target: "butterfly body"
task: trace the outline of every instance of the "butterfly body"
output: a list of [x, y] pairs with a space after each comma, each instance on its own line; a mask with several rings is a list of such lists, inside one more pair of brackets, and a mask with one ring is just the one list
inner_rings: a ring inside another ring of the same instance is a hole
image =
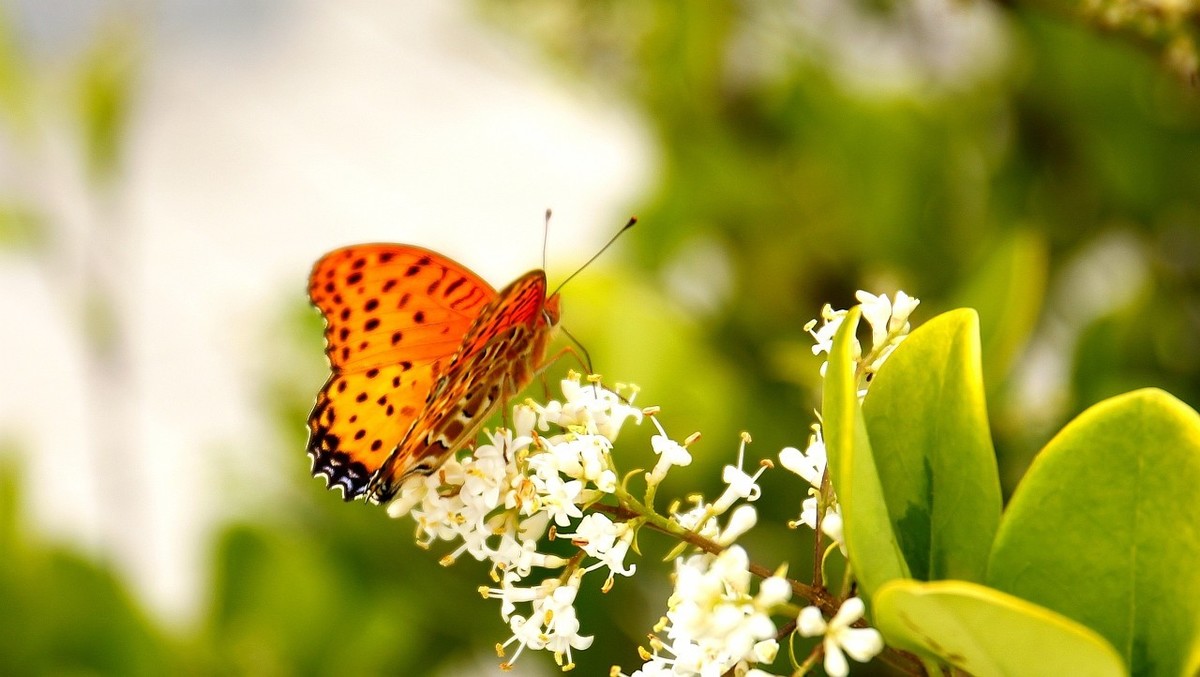
[[330, 487], [339, 487], [346, 501], [364, 496], [371, 502], [387, 502], [409, 475], [434, 471], [445, 459], [469, 442], [492, 412], [523, 389], [543, 365], [549, 340], [559, 320], [558, 296], [548, 296], [544, 271], [531, 271], [498, 292], [465, 267], [439, 254], [415, 246], [381, 244], [349, 247], [329, 253], [315, 264], [309, 286], [310, 297], [326, 319], [327, 352], [332, 371], [310, 415], [308, 451], [313, 458], [313, 474], [325, 476]]

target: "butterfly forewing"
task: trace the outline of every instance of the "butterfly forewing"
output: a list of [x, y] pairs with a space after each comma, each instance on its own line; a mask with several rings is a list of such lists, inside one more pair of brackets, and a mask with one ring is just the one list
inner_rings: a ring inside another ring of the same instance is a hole
[[412, 246], [383, 244], [348, 247], [331, 252], [317, 262], [310, 277], [309, 292], [313, 303], [320, 309], [326, 320], [327, 353], [333, 367], [347, 370], [362, 369], [404, 361], [432, 361], [452, 356], [460, 347], [463, 334], [479, 314], [481, 308], [496, 297], [496, 292], [488, 284], [462, 265], [433, 252]]
[[310, 416], [308, 452], [313, 456], [313, 474], [325, 476], [331, 486], [340, 486], [347, 501], [362, 495], [417, 416], [421, 416], [437, 377], [463, 345], [463, 337], [497, 293], [470, 270], [445, 257], [418, 247], [383, 244], [349, 247], [331, 252], [314, 265], [308, 293], [326, 320], [326, 348], [332, 371]]

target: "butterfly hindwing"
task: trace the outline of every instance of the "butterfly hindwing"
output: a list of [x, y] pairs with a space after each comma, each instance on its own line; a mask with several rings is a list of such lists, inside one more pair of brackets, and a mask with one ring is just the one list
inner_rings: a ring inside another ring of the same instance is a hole
[[475, 274], [450, 259], [421, 248], [402, 245], [362, 245], [335, 250], [316, 263], [310, 279], [309, 294], [326, 319], [326, 349], [332, 371], [309, 418], [309, 452], [313, 457], [313, 475], [325, 475], [330, 485], [340, 487], [347, 501], [362, 495], [385, 460], [423, 410], [436, 378], [462, 346], [463, 338], [482, 311], [498, 294]]
[[326, 476], [330, 486], [339, 486], [347, 500], [355, 498], [365, 490], [371, 478], [407, 430], [418, 413], [429, 384], [433, 383], [434, 364], [427, 362], [407, 369], [398, 365], [332, 375], [319, 393], [309, 420], [310, 435], [308, 449], [314, 460], [313, 473]]

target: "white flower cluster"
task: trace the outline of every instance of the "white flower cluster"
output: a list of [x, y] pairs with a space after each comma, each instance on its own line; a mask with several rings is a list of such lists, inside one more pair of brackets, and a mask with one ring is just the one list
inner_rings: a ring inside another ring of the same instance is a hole
[[717, 555], [703, 553], [676, 560], [674, 592], [668, 602], [667, 615], [655, 630], [665, 635], [669, 643], [654, 637], [644, 665], [633, 673], [632, 677], [673, 677], [681, 675], [720, 676], [732, 669], [744, 675], [752, 664], [773, 662], [779, 649], [776, 625], [770, 618], [791, 596], [791, 584], [781, 576], [768, 577], [760, 584], [757, 595], [750, 595], [749, 557], [740, 546], [731, 546]]
[[[779, 457], [782, 465], [808, 482], [810, 486], [809, 495], [803, 502], [800, 519], [788, 525], [794, 527], [804, 524], [815, 530], [819, 521], [821, 531], [845, 554], [840, 506], [830, 487], [822, 494], [826, 465], [826, 452], [820, 423], [812, 425], [813, 432], [804, 451], [791, 447], [781, 450]], [[921, 301], [897, 290], [895, 301], [891, 301], [886, 294], [876, 295], [860, 290], [855, 295], [861, 305], [863, 318], [871, 328], [872, 335], [870, 349], [864, 357], [862, 346], [854, 339], [853, 353], [863, 364], [862, 372], [867, 375], [873, 374], [910, 332], [909, 316]], [[804, 326], [815, 341], [812, 350], [815, 355], [831, 352], [833, 339], [847, 314], [848, 310], [835, 310], [828, 303], [821, 310], [821, 326], [817, 329], [818, 319], [811, 320]], [[858, 396], [865, 396], [867, 384], [865, 380]], [[821, 365], [821, 375], [825, 374], [827, 362]]]
[[[752, 506], [745, 504], [734, 506], [740, 500], [754, 502], [762, 493], [757, 481], [772, 464], [765, 460], [752, 476], [744, 470], [745, 446], [750, 440], [749, 434], [743, 433], [739, 449], [737, 465], [726, 465], [722, 474], [726, 487], [716, 501], [707, 504], [699, 493], [690, 496], [693, 507], [681, 512], [678, 504], [672, 505], [671, 520], [683, 528], [721, 545], [729, 545], [757, 523], [757, 513]], [[729, 512], [730, 508], [734, 508], [722, 530], [717, 518]], [[648, 477], [648, 481], [654, 481], [653, 471]], [[652, 419], [657, 427], [657, 419]], [[665, 455], [660, 458], [660, 465]]]
[[[878, 296], [859, 290], [855, 296], [861, 305], [863, 318], [872, 329], [872, 347], [867, 356], [867, 373], [874, 373], [910, 330], [908, 318], [921, 301], [897, 290], [894, 303], [884, 294]], [[810, 320], [804, 327], [814, 339], [813, 354], [830, 353], [834, 336], [848, 312], [847, 310], [835, 310], [827, 303], [821, 310], [821, 326], [817, 328], [818, 320]], [[854, 357], [859, 360], [863, 355], [861, 347], [855, 339]], [[826, 374], [827, 362], [820, 367], [821, 376]]]
[[[387, 510], [392, 517], [411, 515], [416, 522], [418, 543], [428, 546], [437, 541], [461, 541], [461, 545], [442, 561], [447, 565], [463, 554], [492, 562], [492, 577], [498, 586], [480, 588], [484, 597], [501, 599], [501, 616], [508, 622], [513, 635], [497, 649], [503, 656], [506, 646], [518, 645], [508, 666], [526, 649], [551, 651], [565, 670], [573, 666], [572, 649], [586, 649], [594, 638], [581, 635], [573, 604], [584, 574], [600, 569], [609, 571], [605, 587], [611, 586], [614, 575], [630, 576], [635, 570], [623, 562], [635, 532], [625, 522], [615, 522], [599, 512], [584, 515], [583, 510], [617, 489], [617, 475], [609, 452], [623, 422], [642, 419], [642, 412], [618, 395], [595, 384], [581, 384], [577, 377], [563, 382], [565, 401], [541, 406], [530, 402], [513, 407], [513, 431], [501, 430], [487, 434], [488, 441], [461, 458], [449, 458], [435, 474], [410, 478]], [[558, 537], [569, 537], [590, 559], [567, 559], [538, 551], [538, 541], [548, 534], [574, 524], [574, 533], [558, 533]], [[559, 574], [531, 584], [535, 570], [557, 570]], [[518, 605], [529, 604], [529, 614], [517, 613]], [[553, 428], [556, 432], [548, 436], [540, 434]]]
[[[774, 464], [764, 460], [752, 475], [745, 468], [745, 448], [751, 437], [743, 432], [736, 465], [726, 465], [721, 476], [727, 486], [716, 500], [710, 503], [697, 493], [690, 497], [691, 507], [683, 511], [678, 503], [672, 505], [670, 522], [719, 546], [728, 546], [717, 554], [703, 552], [676, 559], [674, 591], [668, 602], [668, 611], [651, 636], [651, 650], [643, 650], [644, 665], [633, 673], [633, 677], [718, 676], [737, 666], [742, 674], [752, 665], [773, 662], [778, 651], [777, 630], [771, 616], [791, 595], [790, 583], [780, 576], [770, 577], [761, 583], [757, 596], [749, 593], [751, 577], [747, 552], [733, 543], [757, 523], [757, 511], [749, 504], [762, 496], [758, 478]], [[655, 417], [651, 417], [659, 432], [651, 442], [660, 460], [647, 477], [648, 485], [655, 486], [670, 465], [685, 465], [691, 460], [685, 446], [672, 442]], [[727, 514], [723, 528], [719, 519]]]
[[[736, 463], [723, 468], [724, 491], [713, 501], [692, 494], [686, 507], [676, 500], [662, 516], [655, 510], [655, 493], [671, 468], [691, 464], [690, 446], [699, 434], [676, 443], [657, 420], [658, 408], [633, 408], [635, 389], [624, 387], [627, 398], [573, 375], [562, 382], [563, 400], [540, 405], [530, 401], [513, 408], [513, 429], [486, 433], [487, 442], [460, 457], [448, 459], [435, 474], [410, 478], [388, 509], [392, 517], [413, 516], [419, 543], [427, 547], [441, 540], [460, 543], [442, 562], [448, 564], [464, 554], [490, 563], [494, 585], [479, 588], [485, 598], [500, 599], [500, 612], [513, 634], [496, 648], [502, 657], [512, 650], [506, 669], [527, 649], [551, 651], [564, 671], [574, 667], [573, 651], [590, 647], [594, 637], [582, 635], [574, 604], [585, 575], [600, 570], [605, 576], [601, 589], [607, 593], [617, 576], [632, 576], [637, 567], [624, 561], [636, 542], [637, 530], [646, 525], [679, 538], [675, 559], [674, 592], [633, 677], [716, 677], [727, 673], [763, 677], [779, 651], [780, 630], [773, 617], [795, 619], [796, 634], [821, 637], [826, 673], [838, 677], [848, 673], [846, 655], [864, 662], [884, 649], [878, 631], [854, 626], [863, 616], [862, 601], [848, 598], [828, 623], [815, 605], [800, 609], [788, 603], [794, 590], [815, 590], [786, 579], [786, 564], [773, 576], [751, 565], [746, 551], [736, 543], [759, 519], [753, 504], [763, 492], [757, 481], [774, 463], [764, 458], [756, 468], [746, 466], [747, 434], [743, 434]], [[779, 453], [779, 462], [810, 485], [798, 524], [817, 529], [844, 553], [840, 507], [826, 476], [825, 446], [818, 423], [805, 450], [786, 448]], [[872, 329], [872, 346], [866, 354], [854, 343], [862, 386], [908, 332], [908, 316], [919, 302], [899, 291], [895, 299], [858, 292], [865, 319]], [[657, 461], [645, 475], [645, 497], [635, 499], [625, 486], [635, 475], [622, 475], [612, 457], [612, 445], [624, 423], [649, 416], [658, 432], [650, 440]], [[805, 325], [817, 342], [813, 353], [827, 352], [846, 313], [827, 306], [822, 310], [823, 326]], [[538, 550], [543, 539], [568, 539], [579, 551], [567, 558]], [[763, 580], [752, 595], [752, 568]]]

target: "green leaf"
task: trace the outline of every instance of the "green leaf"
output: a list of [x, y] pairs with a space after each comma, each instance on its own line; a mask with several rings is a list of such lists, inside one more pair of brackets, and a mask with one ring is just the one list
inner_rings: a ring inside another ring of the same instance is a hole
[[1200, 667], [1200, 529], [1200, 414], [1170, 395], [1157, 389], [1145, 389], [1110, 399], [1093, 406], [1067, 425], [1039, 454], [1013, 496], [999, 528], [988, 571], [989, 584], [1059, 612], [1098, 631], [1115, 646], [1135, 675], [1194, 675]]
[[889, 645], [939, 659], [979, 677], [999, 676], [1056, 677], [1060, 675], [1117, 676], [1125, 674], [1125, 667], [1115, 649], [1096, 632], [1048, 609], [984, 586], [962, 581], [941, 581], [929, 583], [902, 580], [888, 583], [879, 590], [874, 601], [876, 627], [884, 634]]
[[988, 248], [988, 255], [956, 296], [958, 306], [974, 308], [979, 316], [983, 361], [984, 381], [990, 394], [997, 392], [1009, 371], [1013, 361], [1027, 341], [1039, 316], [1045, 296], [1045, 287], [1048, 264], [1044, 237], [1037, 231], [1024, 229], [1009, 233], [993, 247]]
[[910, 577], [895, 535], [890, 528], [887, 508], [857, 396], [855, 334], [861, 314], [857, 307], [849, 311], [835, 337], [829, 357], [822, 403], [823, 427], [830, 475], [841, 506], [845, 542], [853, 571], [867, 597], [889, 580]]
[[899, 345], [877, 373], [863, 405], [863, 414], [893, 528], [913, 578], [928, 580], [952, 578], [982, 582], [1002, 505], [997, 465], [989, 431], [981, 368], [978, 317], [972, 309], [959, 309], [938, 316], [916, 330]]

